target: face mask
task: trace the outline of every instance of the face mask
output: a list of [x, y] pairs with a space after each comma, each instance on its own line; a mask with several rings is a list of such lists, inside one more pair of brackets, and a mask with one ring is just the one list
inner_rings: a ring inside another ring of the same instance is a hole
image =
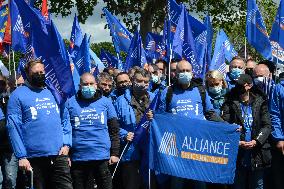
[[255, 78], [254, 79], [254, 84], [257, 85], [262, 85], [264, 82], [264, 77], [257, 77]]
[[160, 78], [161, 82], [162, 81], [166, 80], [166, 76], [163, 74]]
[[93, 86], [83, 86], [81, 90], [82, 95], [85, 99], [89, 99], [93, 98], [94, 94], [95, 94], [96, 90]]
[[124, 85], [124, 86], [117, 88], [118, 95], [123, 95], [128, 88], [129, 90], [129, 85]]
[[233, 68], [230, 73], [231, 78], [234, 80], [238, 79], [240, 75], [244, 73], [245, 72], [241, 69], [237, 68]]
[[221, 94], [222, 90], [222, 86], [218, 86], [214, 87], [209, 87], [208, 89], [209, 93], [214, 94], [212, 95], [217, 95]]
[[159, 76], [155, 75], [152, 75], [151, 80], [152, 82], [157, 84], [159, 81]]
[[184, 84], [185, 85], [190, 84], [190, 83], [192, 79], [192, 73], [190, 72], [186, 72], [182, 73], [179, 73], [178, 78], [178, 80], [180, 84]]
[[253, 75], [253, 68], [247, 68], [246, 70], [245, 68], [245, 73], [251, 76]]
[[147, 92], [147, 88], [146, 88], [145, 84], [142, 84], [134, 83], [133, 87], [133, 91], [137, 94], [139, 95], [143, 95]]
[[34, 75], [33, 73], [30, 77], [30, 80], [29, 81], [32, 86], [38, 87], [40, 88], [45, 86], [45, 74], [34, 73]]

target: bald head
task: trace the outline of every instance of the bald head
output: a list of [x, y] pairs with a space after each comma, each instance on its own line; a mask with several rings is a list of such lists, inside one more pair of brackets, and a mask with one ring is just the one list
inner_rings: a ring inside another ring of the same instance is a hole
[[250, 59], [249, 59], [246, 64], [246, 68], [249, 69], [254, 69], [256, 66], [256, 62]]
[[192, 66], [188, 61], [184, 60], [180, 61], [177, 65], [176, 70], [177, 73], [188, 72], [192, 72]]
[[96, 88], [97, 86], [95, 78], [91, 73], [87, 73], [87, 72], [83, 74], [82, 74], [80, 78], [80, 89], [84, 86], [92, 86]]
[[257, 65], [254, 69], [254, 77], [268, 77], [270, 76], [270, 72], [268, 67], [267, 66], [263, 64], [261, 64]]

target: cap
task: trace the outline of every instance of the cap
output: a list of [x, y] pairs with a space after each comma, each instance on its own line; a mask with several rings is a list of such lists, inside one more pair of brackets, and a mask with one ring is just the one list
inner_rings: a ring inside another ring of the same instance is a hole
[[246, 74], [241, 74], [237, 80], [236, 81], [237, 84], [239, 85], [252, 84], [253, 82], [252, 77], [250, 75]]

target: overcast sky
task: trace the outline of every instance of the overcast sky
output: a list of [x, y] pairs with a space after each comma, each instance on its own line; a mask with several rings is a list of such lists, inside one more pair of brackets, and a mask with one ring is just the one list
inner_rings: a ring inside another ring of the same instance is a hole
[[[106, 26], [106, 21], [105, 17], [101, 18], [102, 10], [103, 7], [105, 6], [103, 0], [98, 0], [98, 4], [97, 5], [94, 9], [94, 14], [88, 18], [85, 24], [80, 24], [81, 27], [84, 33], [86, 33], [92, 36], [91, 41], [92, 43], [103, 42], [108, 41], [106, 42], [111, 42], [111, 39], [109, 29], [104, 29], [105, 24]], [[55, 17], [53, 17], [53, 20], [58, 28], [58, 29], [61, 34], [63, 38], [69, 39], [72, 27], [73, 21], [74, 16], [77, 11], [75, 8], [72, 10], [72, 14], [66, 17], [62, 18], [61, 16]], [[272, 0], [279, 4], [280, 0], [279, 0]]]

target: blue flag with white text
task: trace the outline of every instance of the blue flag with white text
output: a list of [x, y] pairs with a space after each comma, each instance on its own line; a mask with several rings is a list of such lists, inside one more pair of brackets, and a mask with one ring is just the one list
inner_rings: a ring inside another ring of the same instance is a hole
[[131, 43], [132, 37], [131, 33], [118, 21], [116, 17], [114, 17], [105, 7], [103, 10], [104, 14], [105, 13], [109, 29], [110, 29], [111, 35], [113, 38], [113, 42], [117, 53], [120, 53], [121, 51], [128, 52], [129, 48]]
[[86, 72], [90, 72], [91, 66], [90, 54], [89, 49], [89, 45], [87, 37], [87, 35], [86, 33], [81, 44], [80, 48], [78, 50], [76, 57], [74, 59], [74, 64], [77, 69], [80, 76], [84, 73]]
[[270, 36], [271, 45], [272, 49], [272, 54], [274, 62], [283, 63], [284, 63], [284, 1], [282, 0], [281, 0], [279, 6], [272, 29]]
[[100, 58], [103, 63], [104, 63], [105, 67], [108, 67], [117, 68], [118, 64], [118, 62], [117, 58], [107, 51], [106, 51], [103, 49], [101, 49]]
[[229, 39], [223, 29], [222, 29], [218, 32], [215, 44], [214, 53], [211, 63], [209, 67], [209, 70], [218, 70], [222, 73], [226, 73], [226, 66], [225, 59], [230, 62], [236, 55], [237, 57], [237, 52], [235, 51], [233, 46], [230, 42]]
[[78, 19], [76, 13], [75, 15], [72, 28], [70, 40], [69, 52], [72, 58], [76, 57], [76, 54], [81, 45], [81, 44], [83, 40], [83, 36], [82, 31], [80, 27]]
[[196, 54], [194, 40], [191, 29], [191, 26], [188, 18], [189, 18], [186, 10], [184, 6], [182, 4], [182, 11], [176, 30], [173, 42], [173, 51], [179, 55], [179, 56], [184, 58], [190, 63], [191, 63], [195, 77], [201, 77], [202, 73], [202, 65], [200, 65], [197, 59], [197, 55]]
[[267, 31], [263, 19], [256, 3], [256, 0], [247, 0], [247, 7], [246, 28], [246, 36], [250, 44], [265, 58], [269, 60], [273, 59], [272, 58], [272, 53], [271, 46]]
[[233, 184], [235, 175], [238, 150], [240, 133], [235, 130], [239, 127], [238, 126], [220, 122], [214, 122], [203, 120], [191, 119], [183, 116], [179, 116], [171, 114], [156, 114], [150, 130], [149, 168], [153, 170], [165, 174], [177, 177], [213, 183], [229, 184]]
[[15, 2], [18, 8], [20, 15], [22, 19], [23, 25], [30, 25], [31, 30], [28, 36], [30, 43], [31, 52], [34, 54], [35, 58], [41, 59], [45, 66], [46, 78], [46, 82], [48, 86], [51, 90], [56, 99], [59, 104], [64, 103], [66, 99], [70, 97], [75, 94], [74, 86], [71, 73], [70, 65], [66, 65], [65, 61], [65, 57], [63, 57], [61, 49], [61, 42], [58, 37], [58, 33], [53, 22], [47, 27], [46, 23], [43, 17], [38, 10], [37, 12], [31, 7], [23, 0], [17, 0]]
[[136, 31], [133, 38], [132, 39], [130, 47], [127, 55], [125, 64], [124, 65], [124, 70], [127, 71], [131, 68], [135, 66], [139, 66], [139, 67], [143, 68], [146, 63], [147, 63], [146, 58], [145, 50], [144, 50], [141, 37], [138, 30], [136, 30]]
[[165, 58], [166, 54], [166, 52], [165, 45], [163, 40], [163, 36], [159, 35], [154, 33], [148, 32], [146, 38], [146, 46], [145, 48], [147, 61], [151, 63], [153, 62], [153, 60], [161, 59]]
[[207, 37], [206, 42], [207, 40], [206, 55], [206, 61], [209, 65], [210, 64], [212, 57], [211, 59], [212, 53], [212, 46], [213, 36], [214, 32], [213, 27], [210, 20], [210, 16], [208, 14], [205, 18], [204, 23], [207, 29]]

